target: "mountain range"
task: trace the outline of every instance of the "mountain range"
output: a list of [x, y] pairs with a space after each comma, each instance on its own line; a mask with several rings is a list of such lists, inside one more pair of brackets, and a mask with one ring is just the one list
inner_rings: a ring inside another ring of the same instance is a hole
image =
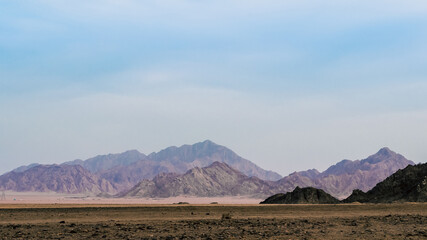
[[0, 185], [2, 190], [10, 190], [24, 192], [22, 191], [43, 192], [74, 193], [98, 194], [104, 192], [117, 192], [109, 181], [98, 177], [82, 167], [83, 166], [70, 166], [66, 165], [62, 166], [56, 165], [37, 165], [21, 172], [18, 172], [13, 171], [0, 176]]
[[287, 185], [289, 190], [291, 190], [298, 186], [301, 187], [313, 187], [321, 189], [338, 198], [344, 198], [351, 194], [354, 189], [359, 189], [364, 191], [368, 191], [380, 182], [398, 170], [404, 168], [408, 165], [414, 165], [414, 162], [408, 160], [403, 156], [392, 151], [388, 148], [381, 148], [376, 154], [372, 155], [365, 159], [352, 161], [350, 160], [343, 160], [332, 166], [323, 172], [319, 173], [316, 169], [300, 172], [296, 172], [285, 177], [278, 181], [278, 185]]
[[69, 165], [80, 165], [92, 172], [109, 181], [118, 189], [122, 190], [129, 189], [139, 182], [145, 179], [151, 179], [161, 173], [174, 173], [181, 174], [195, 167], [205, 167], [217, 161], [224, 162], [248, 176], [255, 176], [262, 179], [275, 181], [281, 178], [279, 174], [272, 171], [266, 171], [250, 161], [239, 156], [231, 150], [223, 146], [213, 143], [212, 141], [206, 140], [206, 141], [190, 145], [184, 145], [180, 147], [169, 147], [156, 153], [152, 153], [147, 156], [135, 150], [128, 151], [120, 154], [115, 154], [103, 155], [92, 158], [85, 161], [79, 160], [63, 163]]
[[387, 148], [383, 148], [377, 153], [363, 160], [358, 160], [354, 161], [344, 160], [332, 166], [325, 171], [321, 173], [314, 169], [302, 172], [294, 173], [277, 181], [268, 181], [260, 179], [256, 177], [249, 177], [225, 164], [216, 162], [209, 166], [204, 168], [194, 168], [183, 174], [162, 174], [157, 176], [152, 180], [145, 180], [136, 185], [129, 192], [124, 192], [119, 196], [126, 197], [172, 197], [182, 195], [186, 195], [206, 197], [213, 196], [236, 196], [241, 195], [253, 197], [264, 197], [275, 193], [286, 192], [290, 192], [299, 187], [314, 187], [322, 189], [326, 192], [338, 198], [342, 198], [347, 197], [355, 188], [368, 188], [375, 185], [386, 178], [388, 173], [392, 174], [394, 169], [398, 170], [414, 163]]
[[203, 197], [226, 196], [264, 196], [272, 193], [272, 186], [271, 182], [262, 180], [256, 177], [249, 177], [238, 171], [232, 168], [228, 164], [221, 162], [213, 162], [210, 166], [203, 168], [196, 167], [188, 171], [184, 174], [180, 175], [172, 173], [166, 173], [158, 175], [152, 180], [143, 180], [127, 192], [122, 193], [119, 197], [173, 197], [182, 195], [186, 195]]
[[90, 192], [94, 194], [103, 193], [116, 194], [127, 197], [166, 197], [182, 195], [201, 196], [231, 196], [242, 195], [256, 197], [264, 197], [275, 193], [292, 191], [297, 187], [314, 187], [319, 188], [336, 197], [343, 198], [351, 194], [353, 189], [360, 189], [366, 191], [398, 170], [414, 163], [387, 148], [385, 148], [363, 160], [350, 161], [344, 160], [330, 167], [325, 172], [320, 172], [314, 169], [293, 173], [283, 178], [277, 173], [264, 170], [253, 163], [239, 156], [229, 149], [207, 140], [193, 145], [184, 145], [180, 147], [169, 147], [159, 152], [146, 155], [135, 150], [131, 150], [118, 154], [101, 155], [85, 160], [76, 160], [58, 165], [44, 165], [34, 164], [18, 168], [9, 173], [0, 176], [0, 189], [19, 191], [52, 191], [66, 193], [85, 193]]
[[406, 168], [399, 170], [378, 184], [366, 193], [358, 189], [354, 190], [353, 193], [343, 202], [360, 202], [364, 203], [368, 202], [373, 203], [384, 203], [397, 201], [414, 202], [427, 202], [427, 163], [411, 166], [407, 166]]
[[326, 204], [349, 203], [357, 202], [362, 203], [381, 203], [404, 202], [427, 202], [427, 164], [410, 165], [405, 168], [398, 171], [379, 183], [373, 188], [366, 193], [356, 188], [349, 197], [341, 201], [337, 199], [320, 189], [309, 187], [301, 188], [297, 187], [291, 192], [274, 194], [260, 203], [263, 204]]

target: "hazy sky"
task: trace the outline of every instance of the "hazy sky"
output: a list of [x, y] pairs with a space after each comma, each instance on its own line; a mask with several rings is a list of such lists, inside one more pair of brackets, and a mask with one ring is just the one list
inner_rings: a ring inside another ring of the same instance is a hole
[[386, 146], [416, 162], [427, 162], [427, 1], [369, 1], [233, 0], [85, 1], [14, 1], [0, 1], [0, 174], [21, 165], [32, 163], [55, 163], [136, 149], [146, 154], [174, 145], [190, 144], [208, 139], [225, 146], [262, 167], [284, 174], [309, 168], [323, 169], [345, 158], [354, 160], [364, 158]]

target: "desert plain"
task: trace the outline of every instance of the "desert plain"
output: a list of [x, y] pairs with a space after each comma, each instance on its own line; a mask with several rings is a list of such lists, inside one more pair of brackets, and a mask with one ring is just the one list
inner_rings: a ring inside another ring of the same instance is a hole
[[[31, 195], [22, 195], [0, 202], [0, 239], [427, 239], [427, 203], [362, 204], [274, 205], [259, 205], [242, 198], [226, 199], [216, 198], [211, 201], [216, 203], [206, 203], [210, 199], [178, 198], [166, 200], [146, 199], [105, 199], [74, 196], [42, 195], [36, 203], [31, 203], [30, 198], [38, 199]], [[246, 204], [237, 204], [236, 201], [241, 201]], [[179, 204], [178, 200], [188, 200]], [[178, 201], [171, 204], [167, 201]]]

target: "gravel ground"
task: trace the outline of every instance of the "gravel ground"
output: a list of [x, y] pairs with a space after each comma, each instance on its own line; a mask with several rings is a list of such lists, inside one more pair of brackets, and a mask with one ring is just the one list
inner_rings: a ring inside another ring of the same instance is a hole
[[1, 239], [427, 239], [427, 204], [388, 204], [374, 205], [313, 205], [261, 206], [257, 205], [247, 206], [199, 206], [195, 205], [187, 206], [104, 206], [92, 207], [54, 206], [46, 207], [6, 208], [0, 209], [0, 227]]

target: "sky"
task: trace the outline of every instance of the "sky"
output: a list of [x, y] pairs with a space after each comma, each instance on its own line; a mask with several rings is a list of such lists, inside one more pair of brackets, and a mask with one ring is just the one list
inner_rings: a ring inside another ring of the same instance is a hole
[[24, 1], [0, 1], [0, 174], [33, 162], [48, 164], [88, 158], [101, 154], [117, 153], [132, 149], [148, 154], [170, 146], [196, 143], [209, 139], [232, 150], [263, 168], [286, 175], [292, 172], [315, 168], [321, 171], [343, 159], [363, 159], [386, 146], [417, 163], [427, 161], [427, 1], [363, 0], [354, 1], [248, 0], [175, 0], [141, 1], [126, 0]]

